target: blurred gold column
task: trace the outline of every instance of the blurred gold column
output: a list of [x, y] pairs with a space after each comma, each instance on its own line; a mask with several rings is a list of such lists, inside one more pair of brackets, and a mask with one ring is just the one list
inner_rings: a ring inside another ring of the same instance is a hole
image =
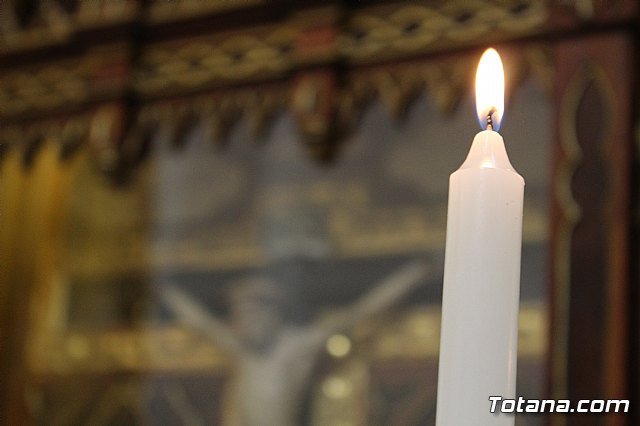
[[32, 327], [43, 307], [33, 305], [34, 300], [47, 301], [47, 294], [39, 294], [34, 298], [34, 292], [45, 292], [51, 287], [46, 284], [54, 275], [61, 246], [61, 235], [63, 231], [71, 184], [78, 158], [62, 161], [59, 155], [59, 145], [50, 140], [45, 140], [30, 164], [25, 163], [23, 150], [11, 149], [0, 165], [0, 343], [0, 405], [0, 409], [7, 424], [23, 424], [28, 422], [26, 394], [25, 390], [27, 375], [26, 347]]

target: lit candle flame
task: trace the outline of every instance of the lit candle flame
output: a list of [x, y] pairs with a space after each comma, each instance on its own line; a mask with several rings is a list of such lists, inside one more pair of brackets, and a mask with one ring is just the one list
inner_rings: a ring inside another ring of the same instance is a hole
[[504, 69], [499, 55], [495, 49], [490, 48], [485, 51], [480, 59], [476, 75], [476, 109], [480, 125], [485, 130], [490, 123], [490, 129], [497, 131], [500, 127], [504, 110]]

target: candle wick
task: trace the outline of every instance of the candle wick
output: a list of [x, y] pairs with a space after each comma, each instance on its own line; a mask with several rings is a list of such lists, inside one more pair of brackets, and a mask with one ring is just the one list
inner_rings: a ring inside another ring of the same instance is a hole
[[496, 111], [495, 107], [491, 107], [487, 115], [487, 125], [486, 129], [489, 130], [493, 130], [493, 115]]

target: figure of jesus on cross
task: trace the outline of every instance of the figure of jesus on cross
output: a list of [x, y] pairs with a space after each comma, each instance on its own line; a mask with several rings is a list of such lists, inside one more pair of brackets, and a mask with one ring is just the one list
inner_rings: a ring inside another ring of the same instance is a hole
[[283, 305], [285, 297], [280, 286], [268, 278], [259, 275], [239, 282], [232, 289], [230, 304], [230, 321], [226, 322], [211, 314], [208, 309], [174, 285], [166, 285], [161, 292], [165, 303], [179, 320], [211, 338], [213, 342], [232, 356], [237, 370], [232, 381], [236, 411], [232, 419], [227, 419], [226, 423], [235, 426], [295, 426], [300, 424], [300, 410], [309, 387], [315, 365], [328, 338], [337, 333], [344, 332], [360, 321], [370, 318], [390, 308], [416, 287], [427, 282], [431, 271], [423, 262], [413, 262], [406, 265], [376, 285], [358, 300], [327, 318], [320, 318], [309, 324], [298, 325], [287, 323], [283, 317]]

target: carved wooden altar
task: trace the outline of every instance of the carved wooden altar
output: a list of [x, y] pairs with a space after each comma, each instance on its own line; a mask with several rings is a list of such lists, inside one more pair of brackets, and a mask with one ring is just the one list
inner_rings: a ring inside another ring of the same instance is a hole
[[[310, 157], [327, 164], [341, 154], [341, 141], [357, 127], [362, 111], [377, 98], [392, 116], [401, 117], [418, 94], [426, 92], [444, 114], [454, 110], [468, 89], [478, 52], [488, 44], [497, 45], [512, 65], [511, 91], [527, 77], [535, 78], [554, 95], [554, 134], [550, 282], [552, 297], [548, 396], [555, 398], [630, 398], [632, 408], [640, 404], [638, 289], [638, 211], [637, 59], [638, 4], [632, 0], [481, 0], [466, 2], [231, 0], [57, 0], [41, 1], [3, 1], [0, 11], [0, 170], [6, 157], [18, 155], [26, 171], [42, 160], [52, 169], [83, 151], [83, 161], [100, 170], [112, 185], [127, 185], [153, 149], [153, 139], [160, 130], [170, 132], [173, 145], [180, 147], [196, 123], [205, 122], [210, 142], [224, 150], [230, 128], [241, 119], [248, 120], [257, 137], [265, 132], [281, 110], [290, 111]], [[0, 376], [0, 411], [10, 424], [21, 424], [28, 416], [27, 405], [38, 403], [24, 397], [27, 380], [24, 331], [30, 317], [38, 271], [29, 264], [30, 255], [40, 253], [41, 235], [58, 219], [54, 200], [68, 200], [64, 173], [53, 183], [37, 176], [17, 187], [8, 182], [2, 187], [0, 224], [31, 223], [29, 229], [0, 228], [1, 260], [0, 287]], [[604, 418], [568, 416], [550, 419], [557, 425], [634, 424], [639, 420], [635, 413], [631, 418], [611, 415]], [[50, 199], [27, 201], [29, 185], [40, 185]], [[117, 374], [135, 376], [145, 369], [133, 361]], [[376, 367], [382, 376], [398, 367], [381, 361]], [[584, 124], [596, 122], [598, 133], [583, 132]], [[198, 388], [198, 378], [187, 377], [188, 386]], [[91, 373], [112, 381], [113, 373]], [[40, 211], [25, 211], [27, 205], [39, 205]], [[137, 345], [134, 337], [123, 345]], [[122, 393], [136, 391], [124, 385]]]

